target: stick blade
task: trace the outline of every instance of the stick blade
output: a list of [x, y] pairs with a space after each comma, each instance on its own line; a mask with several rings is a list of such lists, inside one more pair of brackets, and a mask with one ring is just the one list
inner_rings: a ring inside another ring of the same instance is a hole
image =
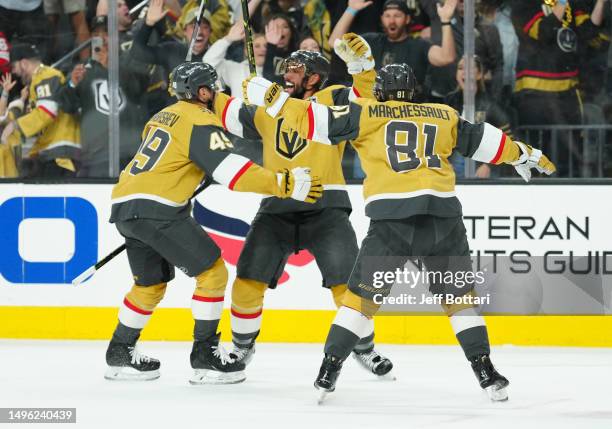
[[96, 270], [95, 266], [92, 266], [86, 270], [78, 276], [71, 281], [74, 286], [78, 286], [82, 283], [89, 279], [89, 278], [95, 274]]

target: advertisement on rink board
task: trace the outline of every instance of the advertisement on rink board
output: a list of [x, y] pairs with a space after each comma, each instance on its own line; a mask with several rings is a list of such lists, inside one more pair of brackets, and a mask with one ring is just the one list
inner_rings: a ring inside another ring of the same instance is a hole
[[[76, 184], [72, 185], [46, 185], [4, 184], [0, 187], [0, 246], [2, 253], [0, 260], [0, 300], [3, 306], [46, 306], [115, 307], [133, 283], [125, 254], [121, 254], [79, 287], [70, 285], [72, 279], [123, 242], [113, 225], [109, 223], [111, 185]], [[473, 256], [512, 259], [525, 256], [581, 258], [587, 257], [609, 259], [607, 267], [612, 270], [612, 224], [609, 220], [612, 188], [606, 186], [506, 185], [457, 186], [457, 194], [463, 206], [464, 222]], [[214, 185], [199, 195], [194, 203], [194, 216], [221, 248], [230, 274], [229, 289], [235, 275], [235, 267], [251, 221], [256, 213], [261, 197], [254, 194], [232, 192], [220, 186]], [[329, 292], [321, 287], [321, 278], [316, 262], [310, 253], [303, 251], [290, 257], [277, 288], [266, 295], [266, 308], [315, 310], [334, 309]], [[176, 269], [176, 276], [160, 307], [189, 308], [194, 281]], [[360, 185], [347, 185], [353, 208], [351, 220], [360, 242], [366, 233], [370, 221], [365, 217]]]

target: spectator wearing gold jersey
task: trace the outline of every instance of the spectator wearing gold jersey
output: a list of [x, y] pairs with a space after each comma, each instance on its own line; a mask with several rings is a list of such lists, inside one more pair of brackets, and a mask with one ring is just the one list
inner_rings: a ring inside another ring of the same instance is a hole
[[64, 112], [59, 104], [58, 96], [60, 89], [65, 83], [65, 76], [58, 70], [42, 64], [39, 52], [35, 46], [27, 44], [14, 44], [10, 52], [12, 73], [21, 79], [23, 85], [29, 87], [29, 106], [31, 111], [10, 124], [12, 132], [11, 138], [22, 142], [27, 138], [32, 138], [34, 142], [28, 154], [24, 154], [26, 171], [25, 175], [29, 177], [75, 177], [80, 155], [79, 127], [75, 117]]

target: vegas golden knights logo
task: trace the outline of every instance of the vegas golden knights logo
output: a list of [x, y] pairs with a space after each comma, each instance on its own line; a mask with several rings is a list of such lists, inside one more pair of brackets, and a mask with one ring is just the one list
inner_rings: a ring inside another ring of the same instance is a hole
[[276, 151], [282, 156], [291, 160], [294, 158], [306, 148], [308, 144], [307, 140], [299, 137], [298, 133], [293, 130], [282, 130], [283, 120], [282, 118], [277, 122], [276, 137]]

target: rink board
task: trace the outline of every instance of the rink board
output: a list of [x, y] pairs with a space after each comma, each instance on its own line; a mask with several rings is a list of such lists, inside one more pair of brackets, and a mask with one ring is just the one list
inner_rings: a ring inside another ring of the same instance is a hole
[[[117, 306], [131, 285], [131, 276], [125, 255], [119, 256], [77, 289], [69, 283], [73, 277], [123, 242], [108, 220], [111, 185], [44, 185], [0, 184], [0, 338], [107, 339], [116, 324]], [[490, 185], [458, 186], [457, 193], [463, 205], [466, 225], [472, 250], [527, 250], [533, 255], [541, 255], [550, 250], [582, 252], [611, 250], [612, 225], [609, 215], [612, 204], [612, 187], [587, 185], [550, 185], [528, 186], [518, 185]], [[290, 259], [280, 285], [266, 295], [261, 341], [318, 342], [323, 340], [334, 314], [330, 293], [321, 287], [321, 276], [311, 255], [303, 253]], [[492, 342], [498, 344], [597, 346], [612, 346], [612, 318], [604, 316], [553, 316], [521, 317], [488, 317]], [[261, 197], [253, 194], [234, 193], [213, 185], [198, 198], [205, 213], [199, 220], [222, 248], [230, 276], [227, 297], [235, 274], [235, 266], [249, 224], [256, 212]], [[189, 308], [193, 281], [178, 271], [163, 301], [142, 336], [147, 339], [187, 340], [191, 338], [192, 320]], [[415, 344], [451, 344], [455, 341], [445, 316], [377, 317], [377, 337], [380, 342]], [[368, 219], [364, 216], [361, 186], [347, 186], [354, 207], [351, 219], [360, 241], [367, 231]], [[532, 223], [530, 238], [516, 226]], [[229, 332], [228, 315], [224, 314], [222, 325], [224, 334]]]

